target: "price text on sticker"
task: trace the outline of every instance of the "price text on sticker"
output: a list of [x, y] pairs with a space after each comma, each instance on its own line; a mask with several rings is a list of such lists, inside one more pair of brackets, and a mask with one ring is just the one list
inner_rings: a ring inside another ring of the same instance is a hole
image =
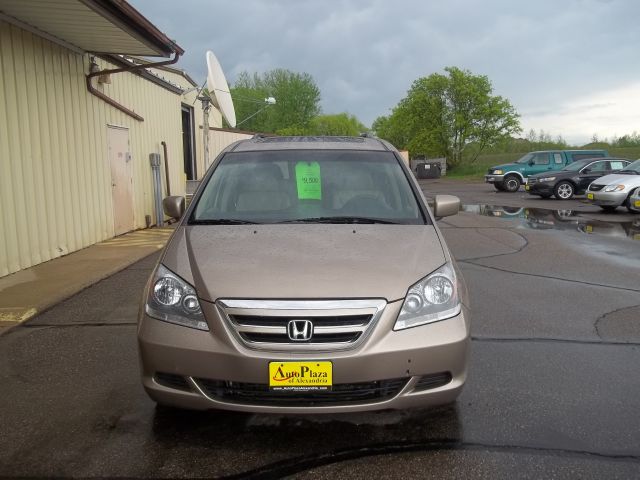
[[298, 198], [298, 199], [305, 200], [322, 200], [322, 184], [320, 166], [317, 162], [298, 162], [295, 168]]

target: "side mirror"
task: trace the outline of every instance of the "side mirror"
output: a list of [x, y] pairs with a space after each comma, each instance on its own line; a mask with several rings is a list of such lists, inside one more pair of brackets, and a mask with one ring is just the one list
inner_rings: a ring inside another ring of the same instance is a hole
[[433, 212], [436, 218], [440, 218], [449, 216], [457, 214], [460, 210], [460, 205], [461, 203], [459, 198], [455, 196], [449, 195], [436, 195], [434, 202]]
[[587, 167], [583, 169], [581, 173], [586, 174], [591, 172], [591, 168]]
[[177, 220], [181, 218], [184, 213], [185, 209], [185, 198], [181, 196], [169, 196], [163, 199], [163, 207], [164, 213], [168, 216]]
[[533, 166], [535, 164], [534, 160], [530, 160], [528, 163], [529, 166]]

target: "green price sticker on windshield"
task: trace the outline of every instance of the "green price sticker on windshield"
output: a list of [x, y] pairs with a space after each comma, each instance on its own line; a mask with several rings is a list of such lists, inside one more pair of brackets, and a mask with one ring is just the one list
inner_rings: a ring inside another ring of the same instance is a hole
[[303, 200], [321, 200], [322, 196], [322, 187], [320, 165], [316, 162], [298, 162], [295, 167], [296, 179], [297, 185], [298, 199]]

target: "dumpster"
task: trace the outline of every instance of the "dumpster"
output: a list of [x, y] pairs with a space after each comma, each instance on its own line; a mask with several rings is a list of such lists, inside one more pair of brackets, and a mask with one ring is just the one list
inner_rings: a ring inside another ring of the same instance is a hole
[[441, 174], [441, 165], [437, 162], [425, 162], [417, 164], [416, 169], [416, 175], [418, 179], [427, 179], [440, 178]]

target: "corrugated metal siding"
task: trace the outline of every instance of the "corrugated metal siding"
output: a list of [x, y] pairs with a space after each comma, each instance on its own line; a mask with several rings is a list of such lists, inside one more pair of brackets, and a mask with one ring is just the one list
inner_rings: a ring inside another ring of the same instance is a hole
[[[182, 96], [182, 103], [194, 108], [195, 151], [197, 175], [198, 179], [202, 178], [205, 172], [203, 150], [203, 112], [201, 106], [201, 101], [197, 99], [198, 93], [197, 89], [187, 93]], [[179, 85], [187, 90], [193, 87], [183, 76], [169, 71], [155, 69], [154, 72], [171, 82]], [[222, 117], [220, 111], [212, 105], [209, 115], [209, 125], [212, 127], [222, 127]]]
[[211, 164], [219, 154], [221, 152], [228, 146], [234, 142], [245, 139], [252, 138], [253, 135], [249, 134], [238, 133], [215, 130], [210, 130], [209, 136], [210, 148], [210, 159], [209, 164]]
[[[201, 103], [197, 98], [197, 90], [182, 95], [182, 102], [187, 105], [194, 107], [194, 115], [196, 160], [198, 179], [202, 178], [206, 172], [203, 151], [203, 112], [201, 107]], [[220, 152], [233, 142], [244, 139], [251, 138], [251, 134], [238, 133], [215, 130], [209, 130], [209, 165], [213, 162]], [[184, 77], [176, 73], [164, 70], [152, 70], [157, 74], [171, 82], [179, 85], [185, 89], [189, 89], [193, 86]], [[222, 128], [222, 114], [216, 107], [212, 106], [209, 113], [209, 127]]]
[[[153, 188], [148, 154], [155, 152], [162, 154], [161, 141], [166, 141], [168, 148], [172, 194], [184, 194], [184, 182], [180, 109], [182, 97], [130, 73], [111, 75], [112, 85], [98, 85], [103, 92], [144, 117], [145, 122], [139, 122], [87, 92], [84, 74], [88, 71], [89, 57], [79, 55], [0, 20], [0, 203], [0, 276], [13, 272], [85, 247], [114, 236], [110, 170], [107, 149], [107, 124], [129, 128], [130, 148], [134, 164], [134, 215], [136, 228], [145, 227], [145, 215], [153, 215]], [[99, 61], [102, 66], [111, 66]]]

